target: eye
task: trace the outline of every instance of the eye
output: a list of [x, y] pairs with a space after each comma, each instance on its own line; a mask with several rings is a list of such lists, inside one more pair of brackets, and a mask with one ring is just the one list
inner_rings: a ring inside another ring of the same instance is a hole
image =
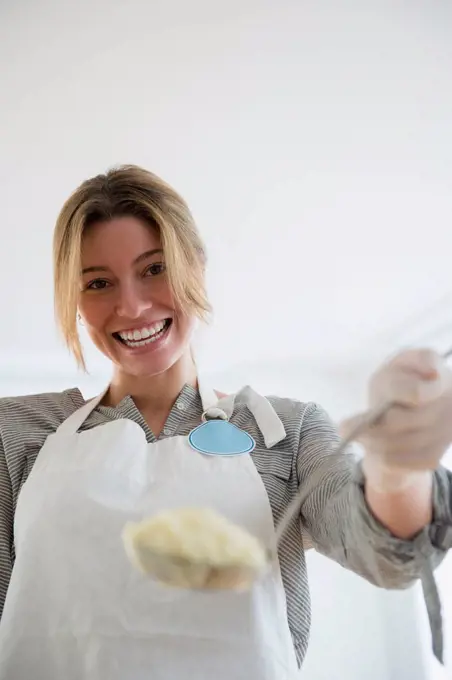
[[85, 290], [102, 290], [106, 288], [106, 287], [110, 285], [107, 280], [99, 279], [95, 279], [87, 284], [85, 288]]
[[155, 262], [157, 263], [153, 263], [146, 268], [145, 273], [146, 276], [156, 276], [164, 272], [166, 268], [164, 262]]

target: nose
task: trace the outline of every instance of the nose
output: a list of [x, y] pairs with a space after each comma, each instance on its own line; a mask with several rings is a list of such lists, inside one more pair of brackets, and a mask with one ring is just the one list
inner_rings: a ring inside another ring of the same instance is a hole
[[131, 319], [137, 319], [145, 312], [152, 308], [153, 304], [148, 295], [144, 296], [144, 292], [140, 287], [135, 285], [131, 282], [127, 282], [118, 287], [118, 291], [116, 307], [116, 314], [120, 317]]

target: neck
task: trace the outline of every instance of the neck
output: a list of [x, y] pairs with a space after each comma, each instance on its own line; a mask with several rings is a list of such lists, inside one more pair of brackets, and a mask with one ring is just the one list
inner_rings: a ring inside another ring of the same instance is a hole
[[126, 396], [131, 396], [139, 410], [144, 412], [151, 411], [155, 413], [169, 413], [184, 385], [188, 384], [197, 387], [196, 367], [189, 352], [176, 362], [171, 368], [160, 374], [152, 376], [137, 376], [125, 374], [118, 367], [115, 371], [104, 403], [115, 406]]

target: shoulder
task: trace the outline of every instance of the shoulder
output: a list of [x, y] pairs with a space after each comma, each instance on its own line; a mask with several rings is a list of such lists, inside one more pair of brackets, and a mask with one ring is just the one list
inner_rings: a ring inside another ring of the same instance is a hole
[[[61, 423], [86, 402], [80, 391], [75, 388], [56, 393], [48, 393], [0, 398], [0, 454], [5, 464], [12, 488], [14, 503], [17, 497], [20, 487], [25, 478], [24, 471], [28, 474], [47, 437], [56, 431]], [[0, 479], [0, 483], [5, 480]]]
[[68, 417], [85, 403], [84, 397], [76, 387], [57, 393], [46, 393], [0, 398], [0, 434], [12, 433], [19, 430], [22, 434], [28, 430], [41, 430], [49, 432], [55, 429]]
[[293, 398], [276, 396], [274, 395], [267, 395], [266, 398], [270, 403], [277, 414], [283, 422], [289, 422], [293, 419], [301, 423], [306, 417], [310, 415], [317, 405], [312, 402], [305, 402]]
[[317, 425], [322, 426], [331, 426], [332, 420], [328, 413], [321, 405], [316, 402], [311, 401], [307, 402], [302, 401], [291, 398], [284, 398], [270, 395], [266, 397], [273, 407], [276, 412], [283, 422], [295, 419], [299, 421], [302, 427], [312, 427]]
[[336, 442], [339, 437], [336, 426], [326, 410], [319, 404], [315, 402], [305, 402], [290, 398], [283, 398], [275, 396], [266, 396], [268, 400], [281, 420], [289, 437], [295, 440], [302, 446], [315, 440], [324, 442], [327, 441], [331, 443]]
[[287, 398], [271, 395], [266, 397], [281, 420], [286, 429], [296, 429], [301, 436], [304, 431], [317, 426], [321, 427], [326, 424], [332, 423], [325, 409], [315, 402], [306, 402], [291, 398]]
[[[335, 430], [335, 426], [325, 409], [317, 403], [312, 401], [303, 401], [293, 398], [274, 395], [265, 395], [265, 398], [270, 404], [282, 423], [286, 432], [286, 445], [289, 444], [296, 448], [303, 439], [314, 435], [321, 436], [328, 431], [330, 433]], [[236, 396], [236, 406], [240, 414], [240, 426], [245, 426], [246, 422], [251, 415], [249, 401], [253, 392], [252, 388], [243, 388]]]

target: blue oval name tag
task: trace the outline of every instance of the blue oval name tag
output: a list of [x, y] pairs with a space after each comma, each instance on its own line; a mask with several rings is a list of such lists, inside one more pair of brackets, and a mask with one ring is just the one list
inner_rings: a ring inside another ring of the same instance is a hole
[[212, 419], [203, 423], [191, 431], [188, 438], [190, 446], [195, 450], [206, 455], [221, 456], [230, 456], [246, 454], [251, 452], [255, 447], [255, 441], [249, 434], [226, 420], [218, 419]]

